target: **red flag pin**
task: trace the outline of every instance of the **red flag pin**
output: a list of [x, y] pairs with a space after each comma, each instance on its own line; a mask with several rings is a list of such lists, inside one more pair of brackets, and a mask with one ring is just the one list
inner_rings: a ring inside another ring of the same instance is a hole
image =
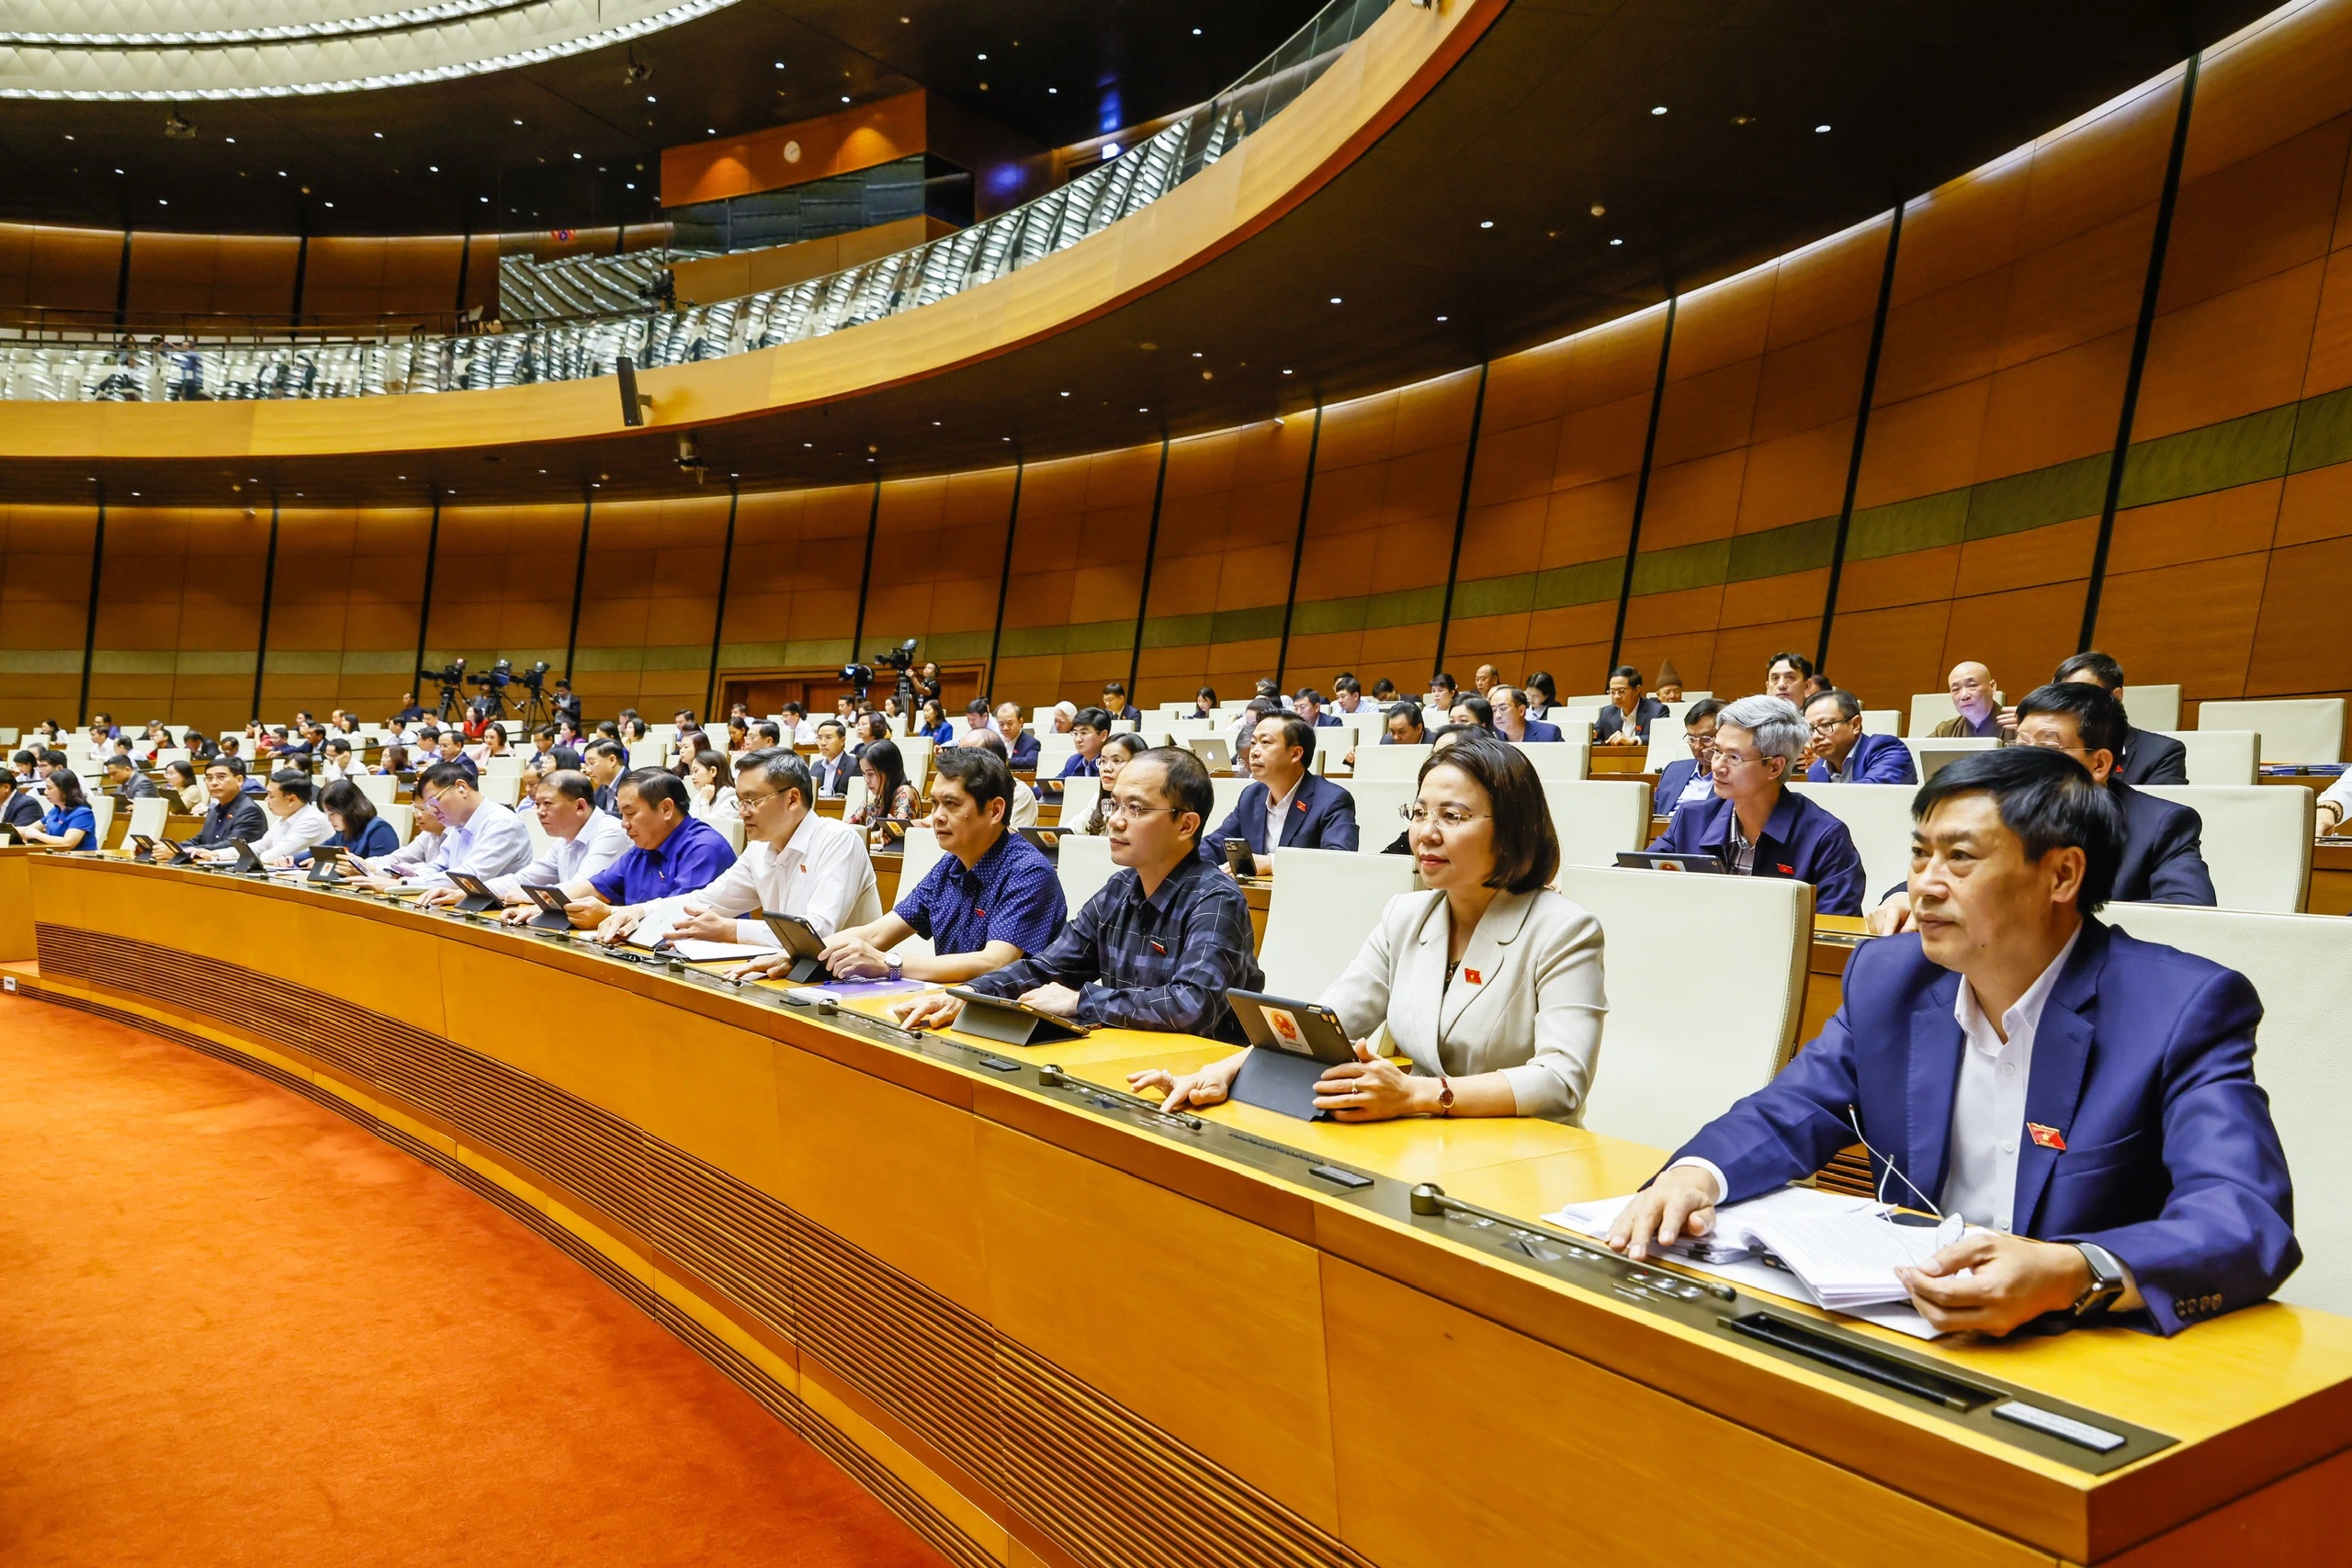
[[2067, 1147], [2063, 1133], [2059, 1129], [2042, 1124], [2029, 1122], [2026, 1127], [2030, 1139], [2036, 1145], [2062, 1152]]

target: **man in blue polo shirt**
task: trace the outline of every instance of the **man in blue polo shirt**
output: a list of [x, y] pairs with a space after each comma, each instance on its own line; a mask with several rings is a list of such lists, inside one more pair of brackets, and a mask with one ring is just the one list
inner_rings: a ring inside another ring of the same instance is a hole
[[[821, 954], [832, 973], [843, 978], [889, 976], [955, 984], [989, 973], [1045, 949], [1065, 924], [1067, 906], [1054, 866], [1035, 845], [1007, 827], [1014, 780], [1005, 761], [989, 749], [967, 744], [934, 752], [930, 823], [944, 854], [916, 886], [901, 895], [895, 909], [868, 924], [837, 931]], [[899, 957], [891, 951], [913, 935], [930, 940], [933, 954]]]
[[735, 862], [735, 852], [721, 833], [690, 813], [691, 801], [684, 781], [667, 771], [647, 768], [626, 774], [617, 784], [618, 813], [632, 847], [602, 872], [563, 885], [568, 914], [574, 927], [593, 931], [603, 925], [614, 909], [705, 888]]

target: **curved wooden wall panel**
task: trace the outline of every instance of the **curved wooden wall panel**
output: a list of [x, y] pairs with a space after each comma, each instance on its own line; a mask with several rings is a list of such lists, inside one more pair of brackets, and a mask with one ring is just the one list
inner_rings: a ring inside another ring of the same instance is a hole
[[[426, 625], [405, 637], [413, 513], [352, 536], [368, 561], [340, 588], [322, 558], [350, 524], [282, 500], [264, 702], [319, 704], [328, 687], [363, 707], [398, 696], [408, 656], [573, 660], [593, 706], [699, 702], [719, 671], [823, 668], [910, 635], [947, 662], [995, 662], [990, 689], [1030, 704], [1138, 672], [1147, 704], [1281, 670], [1286, 685], [1324, 684], [1341, 668], [1417, 683], [1433, 663], [1551, 669], [1566, 692], [1599, 683], [1613, 654], [1649, 669], [1670, 658], [1690, 685], [1744, 690], [1772, 649], [1815, 648], [1833, 571], [1827, 668], [1875, 706], [1899, 706], [1963, 657], [1984, 657], [2017, 688], [2077, 645], [2111, 485], [2114, 509], [2093, 635], [2144, 682], [2178, 682], [2197, 700], [2344, 691], [2314, 649], [2334, 646], [2352, 554], [2352, 0], [2311, 0], [2200, 55], [2163, 254], [2154, 243], [2188, 72], [2181, 69], [1904, 208], [1904, 211], [1690, 295], [1662, 308], [1385, 395], [1166, 444], [1149, 445], [1014, 469], [735, 498], [732, 554], [718, 492], [665, 506], [442, 507]], [[156, 513], [118, 495], [88, 508], [8, 512], [0, 587], [0, 723], [73, 705], [86, 668], [92, 702], [225, 726], [249, 716], [269, 515]], [[2153, 299], [2123, 471], [2110, 475], [2144, 300]], [[88, 416], [242, 417], [236, 410], [80, 410]], [[81, 637], [103, 509], [96, 646]], [[1862, 381], [1874, 333], [1881, 354], [1856, 467]], [[1339, 133], [1323, 108], [1293, 128]]]

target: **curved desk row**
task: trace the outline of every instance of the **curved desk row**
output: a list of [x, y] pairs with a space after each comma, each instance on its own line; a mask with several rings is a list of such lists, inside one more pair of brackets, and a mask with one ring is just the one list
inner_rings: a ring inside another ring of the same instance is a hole
[[[1758, 1315], [1802, 1332], [1821, 1316], [1770, 1296], [1720, 1300], [1678, 1275], [1629, 1268], [1531, 1222], [1564, 1202], [1631, 1189], [1656, 1167], [1657, 1152], [1543, 1122], [1309, 1125], [1238, 1105], [1181, 1120], [1103, 1089], [1137, 1065], [1192, 1066], [1222, 1049], [1205, 1041], [1115, 1032], [1031, 1052], [783, 1005], [780, 995], [351, 895], [99, 859], [0, 854], [0, 900], [32, 909], [40, 964], [6, 975], [25, 993], [125, 1021], [236, 1063], [346, 1113], [562, 1245], [841, 1462], [960, 1563], [1509, 1564], [1679, 1554], [1754, 1563], [2171, 1562], [2251, 1541], [2278, 1562], [2341, 1552], [2329, 1492], [2352, 1477], [2352, 1321], [2271, 1303], [2163, 1340], [2113, 1329], [1997, 1345], [1912, 1342], [1866, 1327], [1830, 1329], [1824, 1359], [1751, 1337]], [[2126, 1439], [2105, 1457], [1993, 1416], [2018, 1402], [2072, 1415]], [[518, 1027], [517, 997], [570, 1029]]]

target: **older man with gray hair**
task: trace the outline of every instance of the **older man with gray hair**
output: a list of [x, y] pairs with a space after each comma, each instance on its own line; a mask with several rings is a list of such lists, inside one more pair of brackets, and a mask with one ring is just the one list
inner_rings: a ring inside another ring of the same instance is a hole
[[1861, 859], [1845, 825], [1823, 807], [1786, 788], [1808, 739], [1804, 722], [1795, 705], [1776, 696], [1753, 696], [1732, 703], [1718, 712], [1713, 760], [1713, 795], [1679, 807], [1666, 832], [1650, 846], [1656, 852], [1716, 855], [1732, 874], [1806, 881], [1815, 888], [1817, 914], [1860, 915], [1864, 879]]

